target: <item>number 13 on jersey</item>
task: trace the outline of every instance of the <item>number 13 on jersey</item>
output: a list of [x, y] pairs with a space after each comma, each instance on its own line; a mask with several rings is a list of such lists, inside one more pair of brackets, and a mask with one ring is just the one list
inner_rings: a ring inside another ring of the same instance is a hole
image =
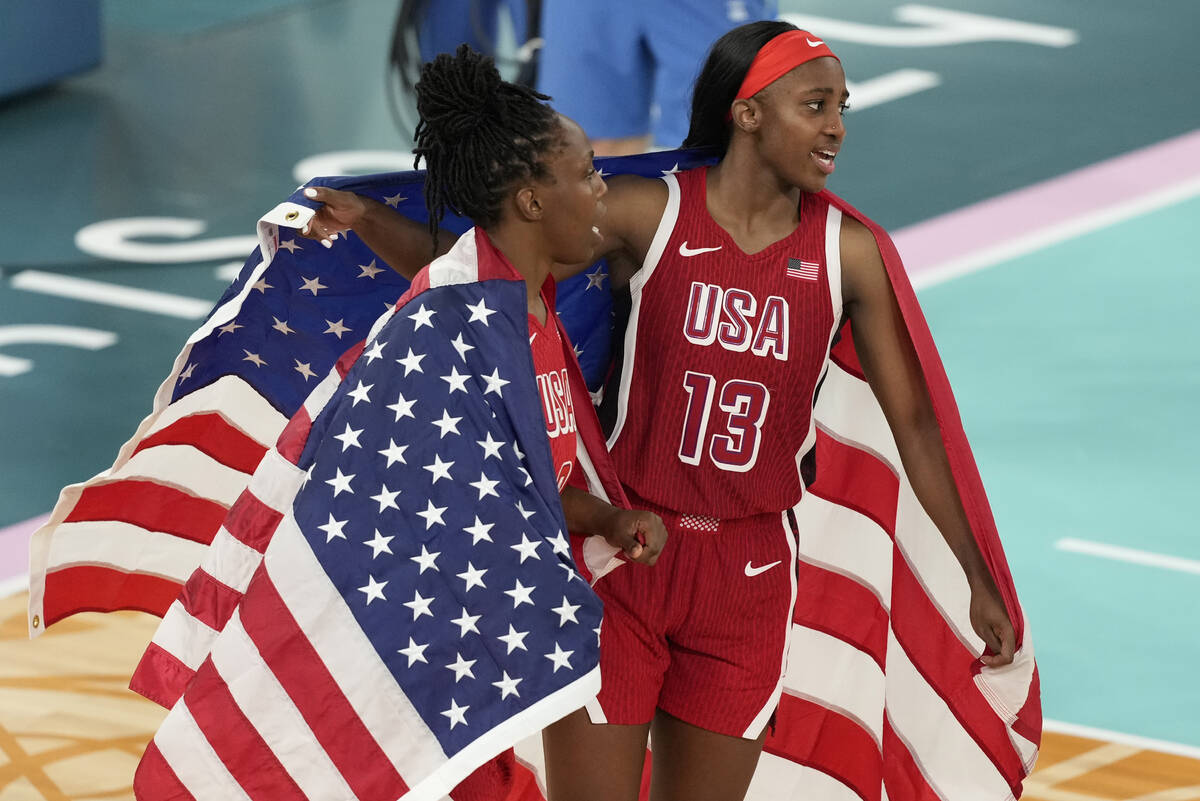
[[[761, 426], [767, 414], [770, 398], [769, 390], [761, 383], [736, 379], [727, 380], [717, 391], [716, 380], [712, 375], [687, 371], [682, 382], [688, 399], [678, 455], [685, 464], [698, 465], [703, 457], [704, 444], [708, 441], [708, 456], [718, 468], [734, 472], [746, 472], [755, 465], [761, 441]], [[711, 420], [714, 399], [719, 410], [724, 413], [724, 432], [718, 429], [709, 437], [710, 425], [716, 429], [720, 422]]]

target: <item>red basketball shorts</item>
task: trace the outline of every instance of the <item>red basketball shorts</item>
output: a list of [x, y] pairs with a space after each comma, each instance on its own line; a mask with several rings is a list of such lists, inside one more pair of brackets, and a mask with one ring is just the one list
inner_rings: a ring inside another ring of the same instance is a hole
[[[654, 567], [626, 564], [599, 579], [594, 588], [605, 604], [601, 636], [602, 692], [587, 708], [593, 723], [642, 724], [651, 721], [657, 708], [690, 724], [727, 735], [756, 739], [772, 717], [780, 696], [796, 589], [796, 536], [793, 519], [786, 511], [725, 521], [655, 510], [664, 518], [669, 540]], [[635, 508], [654, 508], [631, 498]]]

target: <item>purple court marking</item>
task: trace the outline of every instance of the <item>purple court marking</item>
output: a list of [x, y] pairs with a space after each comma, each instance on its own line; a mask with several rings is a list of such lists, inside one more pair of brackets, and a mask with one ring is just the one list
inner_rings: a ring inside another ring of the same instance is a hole
[[28, 571], [29, 553], [28, 546], [32, 533], [49, 519], [49, 513], [25, 521], [8, 526], [0, 530], [0, 581], [22, 575]]
[[928, 272], [943, 264], [992, 248], [1026, 235], [1053, 227], [1170, 187], [1200, 177], [1200, 131], [1195, 131], [1124, 155], [909, 226], [896, 232], [893, 239], [912, 277]]

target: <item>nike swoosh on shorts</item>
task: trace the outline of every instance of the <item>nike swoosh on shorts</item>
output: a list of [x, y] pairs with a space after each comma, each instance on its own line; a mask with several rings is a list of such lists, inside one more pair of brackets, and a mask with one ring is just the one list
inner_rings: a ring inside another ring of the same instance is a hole
[[759, 566], [753, 566], [749, 560], [746, 564], [744, 570], [746, 576], [751, 577], [759, 575], [776, 566], [782, 563], [778, 560], [767, 564]]

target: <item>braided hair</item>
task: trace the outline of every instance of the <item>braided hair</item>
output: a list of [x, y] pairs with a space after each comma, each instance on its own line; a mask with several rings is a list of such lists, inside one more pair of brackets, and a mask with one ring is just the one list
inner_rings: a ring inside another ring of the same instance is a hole
[[530, 178], [543, 179], [550, 177], [544, 157], [562, 143], [563, 133], [555, 111], [544, 102], [550, 98], [527, 87], [503, 81], [491, 59], [462, 44], [454, 55], [442, 54], [422, 67], [420, 79], [415, 87], [420, 118], [414, 137], [417, 162], [423, 159], [426, 165], [425, 199], [430, 218], [429, 225], [436, 244], [438, 223], [447, 211], [470, 218], [476, 224], [486, 228], [500, 221], [504, 194], [514, 182]]
[[716, 148], [723, 156], [728, 147], [731, 135], [731, 124], [727, 118], [732, 102], [759, 50], [774, 37], [797, 27], [789, 23], [776, 20], [767, 20], [745, 24], [729, 31], [714, 43], [694, 85], [689, 130], [682, 146], [688, 148], [701, 147]]

